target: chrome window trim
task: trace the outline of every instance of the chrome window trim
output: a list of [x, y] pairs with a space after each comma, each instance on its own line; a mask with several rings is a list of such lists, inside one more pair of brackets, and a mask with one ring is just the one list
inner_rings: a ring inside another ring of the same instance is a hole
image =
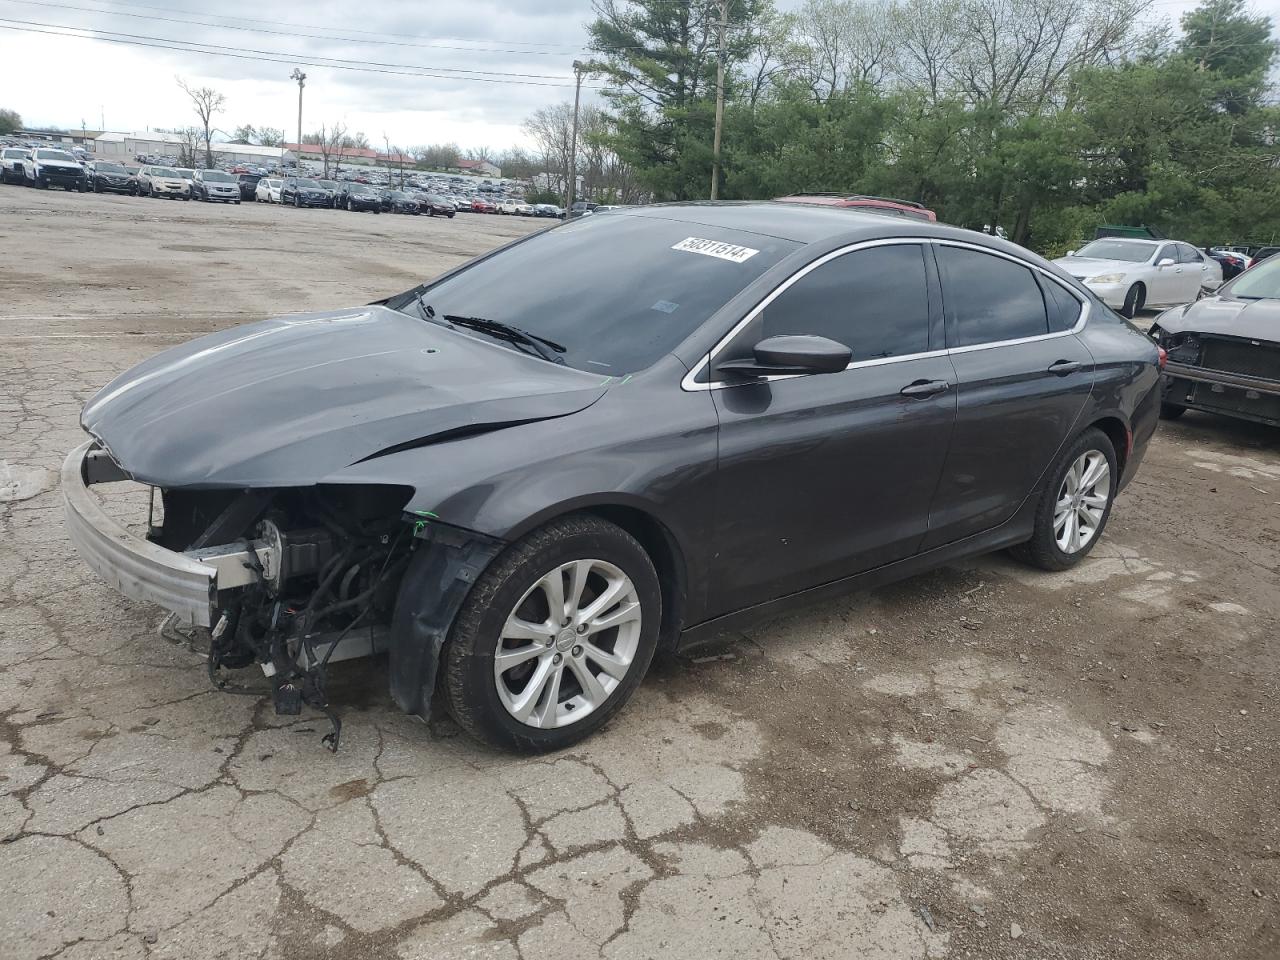
[[[1090, 314], [1090, 303], [1068, 284], [1044, 268], [1013, 255], [980, 245], [952, 239], [903, 237], [863, 241], [836, 249], [806, 265], [782, 282], [745, 315], [681, 380], [681, 389], [687, 392], [707, 391], [747, 385], [743, 383], [724, 381], [697, 382], [696, 378], [732, 340], [774, 300], [792, 285], [817, 268], [841, 256], [864, 249], [893, 245], [937, 245], [958, 247], [1002, 258], [1040, 274], [1058, 285], [1081, 304], [1081, 312], [1076, 324], [1069, 329], [1021, 338], [935, 350], [912, 354], [850, 362], [844, 370], [890, 364], [1054, 339], [1079, 334], [1086, 327]], [[815, 375], [811, 374], [786, 374], [763, 377], [750, 383], [771, 382]]]

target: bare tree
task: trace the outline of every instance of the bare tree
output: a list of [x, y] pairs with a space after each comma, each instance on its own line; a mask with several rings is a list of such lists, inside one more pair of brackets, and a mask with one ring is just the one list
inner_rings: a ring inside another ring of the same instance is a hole
[[570, 168], [573, 155], [573, 105], [566, 102], [538, 109], [523, 123], [523, 130], [536, 145], [541, 157], [543, 167], [547, 175], [549, 189], [567, 195], [571, 174]]
[[346, 126], [339, 122], [327, 127], [322, 125], [318, 133], [316, 142], [320, 149], [323, 165], [323, 178], [329, 179], [330, 167], [330, 160], [334, 161], [334, 177], [339, 172], [342, 155], [352, 147], [351, 139], [347, 134]]
[[200, 141], [200, 130], [192, 125], [172, 131], [180, 137], [178, 159], [178, 167], [198, 167], [198, 152]]
[[203, 127], [206, 167], [212, 167], [213, 163], [210, 142], [210, 133], [212, 117], [223, 109], [226, 100], [223, 94], [209, 87], [193, 88], [179, 76], [176, 81], [180, 87], [190, 98]]

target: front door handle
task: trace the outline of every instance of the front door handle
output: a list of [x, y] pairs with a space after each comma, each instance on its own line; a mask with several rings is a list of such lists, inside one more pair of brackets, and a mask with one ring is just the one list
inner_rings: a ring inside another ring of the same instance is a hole
[[946, 391], [950, 386], [949, 382], [944, 380], [919, 380], [902, 388], [900, 392], [902, 396], [914, 398], [928, 398]]
[[1077, 361], [1064, 360], [1060, 360], [1048, 367], [1049, 372], [1058, 376], [1064, 376], [1077, 371], [1081, 368], [1081, 363]]

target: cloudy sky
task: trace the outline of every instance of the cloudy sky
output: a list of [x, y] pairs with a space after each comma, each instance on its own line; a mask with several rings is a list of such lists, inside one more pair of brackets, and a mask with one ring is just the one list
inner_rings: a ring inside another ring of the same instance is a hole
[[[0, 105], [17, 109], [27, 125], [81, 126], [126, 131], [193, 124], [190, 105], [174, 77], [223, 91], [227, 106], [215, 124], [227, 133], [240, 124], [281, 127], [292, 140], [296, 133], [297, 86], [288, 76], [299, 63], [308, 76], [304, 98], [304, 131], [338, 120], [380, 146], [384, 135], [399, 146], [451, 141], [500, 149], [523, 140], [520, 124], [537, 107], [572, 98], [572, 60], [583, 51], [591, 0], [364, 0], [315, 0], [306, 4], [242, 0], [0, 0]], [[175, 41], [216, 46], [238, 58], [164, 49]], [[1195, 4], [1184, 0], [1156, 0], [1155, 14], [1174, 18]], [[1280, 0], [1258, 0], [1257, 8], [1280, 20]], [[797, 7], [799, 0], [781, 0], [781, 8]]]

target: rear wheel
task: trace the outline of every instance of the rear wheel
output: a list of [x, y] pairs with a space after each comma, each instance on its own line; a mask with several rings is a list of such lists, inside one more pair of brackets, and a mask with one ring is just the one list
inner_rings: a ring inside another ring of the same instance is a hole
[[642, 546], [624, 530], [593, 516], [573, 516], [551, 523], [511, 546], [479, 578], [454, 622], [443, 656], [442, 672], [446, 705], [459, 724], [473, 736], [503, 748], [537, 752], [565, 748], [598, 730], [624, 705], [641, 682], [656, 648], [662, 605], [656, 570]]
[[1145, 306], [1145, 287], [1140, 283], [1134, 283], [1127, 292], [1121, 311], [1122, 316], [1131, 319]]
[[1036, 511], [1033, 538], [1010, 551], [1019, 559], [1045, 570], [1063, 570], [1075, 565], [1087, 555], [1098, 541], [1108, 520], [1118, 481], [1118, 468], [1114, 448], [1108, 436], [1097, 428], [1089, 428], [1065, 449], [1050, 472], [1050, 481], [1043, 491]]

